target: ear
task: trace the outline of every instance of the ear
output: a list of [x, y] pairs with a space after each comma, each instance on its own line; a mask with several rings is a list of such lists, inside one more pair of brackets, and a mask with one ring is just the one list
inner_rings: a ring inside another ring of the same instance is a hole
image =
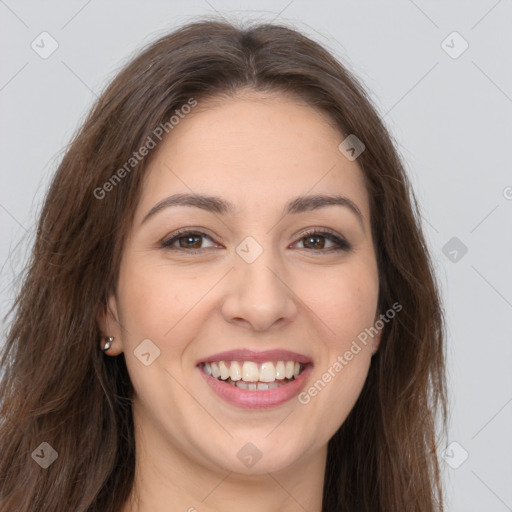
[[110, 356], [115, 356], [120, 354], [124, 351], [122, 327], [119, 321], [117, 301], [115, 296], [112, 292], [108, 297], [106, 305], [103, 305], [98, 314], [97, 321], [102, 337], [99, 348], [102, 350], [105, 344], [105, 338], [110, 336], [114, 338], [109, 349], [104, 353]]

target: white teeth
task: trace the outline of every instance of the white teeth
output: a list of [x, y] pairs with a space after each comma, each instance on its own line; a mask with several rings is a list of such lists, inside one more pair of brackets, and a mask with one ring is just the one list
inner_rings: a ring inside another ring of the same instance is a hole
[[259, 371], [259, 381], [264, 382], [271, 382], [275, 381], [276, 377], [276, 371], [272, 362], [263, 362]]
[[294, 362], [292, 361], [288, 361], [286, 362], [285, 373], [285, 377], [288, 379], [292, 378], [294, 373]]
[[237, 361], [232, 361], [230, 367], [230, 377], [232, 381], [238, 381], [242, 379], [241, 368]]
[[272, 380], [282, 380], [286, 378], [285, 369], [285, 365], [283, 361], [278, 361], [275, 368], [275, 379]]
[[[215, 362], [205, 362], [203, 366], [203, 370], [206, 374], [225, 381], [229, 380], [230, 384], [235, 382], [254, 383], [268, 383], [266, 384], [280, 383], [286, 379], [290, 380], [299, 376], [304, 366], [298, 362], [292, 361], [267, 361], [260, 364], [253, 361], [217, 361]], [[257, 389], [272, 389], [276, 386], [270, 386], [267, 388], [263, 387]], [[242, 389], [252, 389], [252, 386], [248, 388], [239, 385]]]
[[211, 366], [211, 373], [213, 377], [218, 378], [220, 377], [221, 373], [218, 365], [216, 362], [212, 362], [210, 366]]
[[236, 382], [232, 382], [232, 385], [244, 390], [255, 391], [274, 389], [283, 385], [285, 385], [285, 383], [272, 382], [268, 383], [259, 382], [257, 383], [247, 383], [242, 380]]
[[225, 362], [224, 361], [220, 361], [219, 364], [220, 376], [222, 380], [227, 380], [230, 375], [230, 371], [226, 366]]
[[257, 382], [259, 379], [259, 371], [257, 363], [249, 361], [244, 361], [242, 369], [242, 380], [246, 382]]

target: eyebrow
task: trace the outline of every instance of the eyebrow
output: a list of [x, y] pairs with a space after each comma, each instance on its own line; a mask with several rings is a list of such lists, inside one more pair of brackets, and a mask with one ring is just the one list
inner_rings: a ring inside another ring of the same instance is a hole
[[[160, 201], [152, 207], [142, 220], [141, 225], [156, 214], [166, 208], [182, 206], [188, 206], [197, 208], [221, 215], [231, 214], [236, 212], [235, 206], [231, 203], [217, 196], [183, 193], [179, 193], [167, 197]], [[364, 218], [360, 210], [354, 202], [345, 196], [339, 195], [317, 195], [309, 195], [299, 196], [287, 202], [284, 208], [284, 215], [292, 215], [336, 205], [348, 208], [358, 219], [364, 230]]]

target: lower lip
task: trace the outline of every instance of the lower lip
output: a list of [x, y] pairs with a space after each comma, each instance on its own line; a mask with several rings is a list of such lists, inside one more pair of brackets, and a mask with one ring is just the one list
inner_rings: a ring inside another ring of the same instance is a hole
[[220, 397], [227, 402], [238, 407], [252, 409], [264, 409], [278, 406], [290, 400], [294, 397], [299, 394], [312, 370], [312, 365], [308, 364], [297, 378], [290, 382], [277, 388], [266, 390], [254, 391], [244, 390], [208, 375], [200, 367], [199, 370], [212, 390]]

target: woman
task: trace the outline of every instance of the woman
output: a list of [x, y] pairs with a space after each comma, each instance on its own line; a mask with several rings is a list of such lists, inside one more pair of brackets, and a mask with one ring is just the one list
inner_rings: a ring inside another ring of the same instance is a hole
[[443, 320], [437, 288], [412, 192], [391, 139], [358, 81], [319, 45], [290, 28], [267, 24], [241, 29], [219, 20], [192, 23], [155, 42], [122, 70], [98, 101], [64, 157], [53, 180], [42, 211], [32, 259], [19, 294], [2, 358], [0, 449], [0, 509], [12, 511], [306, 510], [311, 511], [426, 511], [443, 510], [437, 451], [436, 417], [446, 422]]

